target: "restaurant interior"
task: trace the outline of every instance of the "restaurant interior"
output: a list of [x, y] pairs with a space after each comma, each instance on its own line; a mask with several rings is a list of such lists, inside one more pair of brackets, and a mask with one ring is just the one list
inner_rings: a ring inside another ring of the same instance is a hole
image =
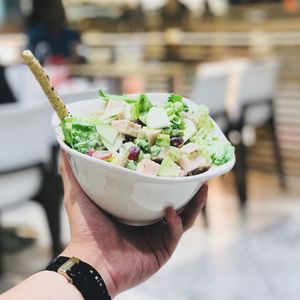
[[[294, 0], [118, 0], [54, 0], [50, 1], [32, 0], [0, 0], [0, 272], [0, 293], [14, 286], [30, 275], [45, 267], [51, 258], [59, 254], [70, 237], [67, 218], [63, 206], [63, 192], [58, 167], [59, 149], [51, 123], [52, 110], [44, 93], [29, 70], [22, 62], [21, 54], [24, 49], [29, 48], [44, 66], [54, 86], [66, 104], [80, 100], [96, 98], [99, 88], [111, 94], [129, 94], [147, 92], [172, 92], [207, 106], [212, 116], [235, 148], [236, 163], [232, 171], [209, 181], [209, 195], [207, 203], [193, 227], [184, 236], [169, 263], [149, 280], [133, 289], [120, 294], [116, 299], [123, 300], [201, 300], [300, 299], [300, 186], [300, 0]], [[65, 36], [57, 42], [47, 35], [41, 34], [42, 22], [53, 25], [53, 33], [63, 22]]]

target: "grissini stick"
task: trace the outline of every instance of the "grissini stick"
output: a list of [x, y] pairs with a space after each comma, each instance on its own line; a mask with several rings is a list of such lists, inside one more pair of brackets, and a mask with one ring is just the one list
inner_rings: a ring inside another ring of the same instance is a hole
[[51, 83], [49, 77], [39, 62], [35, 57], [30, 50], [24, 50], [22, 55], [24, 63], [28, 66], [31, 71], [36, 78], [47, 97], [53, 108], [57, 114], [60, 120], [62, 120], [69, 115], [69, 114], [64, 103]]

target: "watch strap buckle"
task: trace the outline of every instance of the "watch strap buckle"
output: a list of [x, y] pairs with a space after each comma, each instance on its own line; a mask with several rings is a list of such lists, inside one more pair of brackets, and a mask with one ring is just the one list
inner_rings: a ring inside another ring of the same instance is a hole
[[70, 271], [72, 267], [80, 262], [80, 259], [79, 259], [75, 257], [71, 257], [62, 265], [58, 268], [57, 272], [63, 276], [67, 279], [69, 283], [72, 283], [73, 281], [71, 277], [67, 274], [67, 271]]

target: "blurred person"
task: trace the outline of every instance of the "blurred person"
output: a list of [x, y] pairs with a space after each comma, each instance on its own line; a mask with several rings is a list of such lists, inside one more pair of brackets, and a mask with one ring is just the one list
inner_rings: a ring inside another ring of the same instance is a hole
[[229, 5], [228, 0], [201, 0], [200, 2], [199, 0], [200, 14], [203, 15], [207, 11], [214, 16], [222, 16], [228, 13], [229, 7]]
[[27, 48], [30, 49], [41, 62], [45, 62], [45, 60], [50, 60], [51, 63], [63, 63], [70, 62], [75, 63], [82, 62], [83, 58], [79, 53], [81, 42], [80, 34], [75, 30], [71, 29], [68, 25], [63, 4], [61, 0], [33, 0], [32, 12], [27, 21], [27, 28], [28, 44]]
[[188, 24], [189, 18], [189, 10], [187, 6], [185, 4], [178, 0], [169, 0], [160, 10], [160, 15], [162, 22], [163, 28], [168, 28], [172, 27], [181, 28], [186, 28]]
[[296, 0], [282, 0], [283, 2], [283, 6], [286, 11], [290, 13], [296, 13], [298, 10], [300, 6], [300, 1]]
[[71, 234], [71, 241], [61, 255], [51, 263], [46, 270], [38, 272], [1, 296], [0, 300], [71, 299], [110, 299], [118, 294], [143, 282], [159, 270], [171, 257], [184, 231], [188, 230], [194, 223], [207, 198], [207, 185], [203, 186], [180, 214], [170, 207], [166, 209], [165, 220], [153, 225], [141, 227], [133, 227], [115, 222], [111, 217], [96, 206], [83, 191], [74, 176], [65, 153], [62, 153], [60, 168], [64, 186], [64, 203], [69, 219]]
[[125, 32], [131, 30], [131, 31], [135, 31], [136, 30], [141, 31], [145, 30], [145, 15], [142, 4], [140, 3], [139, 3], [135, 5], [131, 5], [128, 3], [123, 3], [120, 7], [120, 11], [121, 13], [119, 17], [119, 19], [118, 30], [121, 31]]

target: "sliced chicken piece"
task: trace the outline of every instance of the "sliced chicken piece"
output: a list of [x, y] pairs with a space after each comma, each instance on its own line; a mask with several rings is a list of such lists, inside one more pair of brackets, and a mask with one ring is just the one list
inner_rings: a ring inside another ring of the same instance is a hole
[[161, 150], [157, 156], [151, 158], [153, 159], [153, 160], [161, 162], [159, 161], [161, 161], [165, 158], [168, 153], [170, 148], [169, 147], [167, 148], [161, 148]]
[[99, 117], [100, 120], [104, 120], [112, 117], [118, 116], [124, 112], [124, 108], [122, 107], [116, 107], [108, 110], [104, 110], [106, 111], [101, 115]]
[[210, 167], [210, 165], [205, 158], [201, 156], [197, 156], [196, 158], [192, 159], [186, 156], [184, 156], [179, 160], [179, 164], [182, 169], [187, 173], [191, 172], [197, 169], [200, 169]]
[[180, 148], [180, 150], [181, 152], [189, 154], [194, 152], [198, 150], [198, 148], [199, 148], [197, 144], [193, 143], [189, 143], [185, 145]]
[[142, 161], [137, 164], [137, 168], [136, 171], [144, 174], [157, 176], [160, 168], [160, 166], [159, 164], [154, 162], [149, 159], [143, 159]]
[[116, 120], [112, 121], [112, 127], [119, 131], [121, 133], [132, 136], [137, 137], [141, 129], [141, 125], [137, 124], [126, 119], [122, 119], [124, 120]]
[[131, 111], [132, 105], [128, 104], [129, 103], [124, 103], [124, 110], [118, 115], [118, 119], [121, 119], [119, 120], [124, 119], [131, 120]]
[[161, 132], [160, 130], [150, 129], [146, 127], [143, 127], [140, 131], [138, 137], [139, 138], [144, 139], [142, 138], [146, 138], [151, 146], [154, 144], [157, 138], [157, 135]]
[[112, 109], [118, 108], [122, 107], [121, 108], [125, 109], [125, 105], [126, 103], [122, 101], [114, 100], [109, 100], [106, 107], [106, 111], [108, 111]]

